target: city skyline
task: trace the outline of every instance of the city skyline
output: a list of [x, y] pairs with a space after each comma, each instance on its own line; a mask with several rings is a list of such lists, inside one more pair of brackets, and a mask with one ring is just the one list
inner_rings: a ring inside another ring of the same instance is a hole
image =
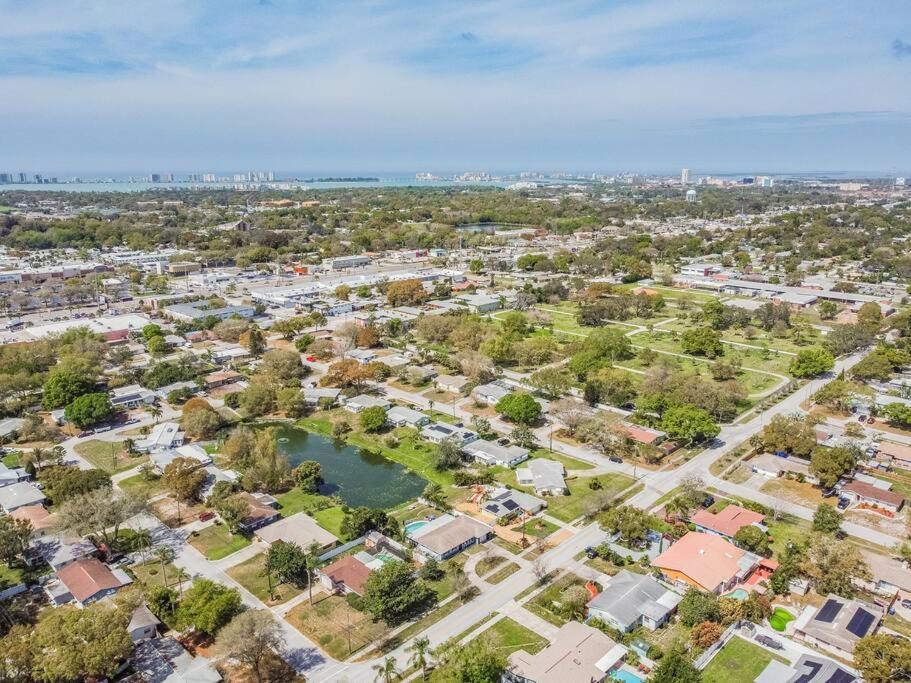
[[873, 12], [849, 3], [760, 4], [735, 8], [726, 3], [514, 4], [308, 4], [306, 8], [278, 1], [232, 6], [172, 1], [153, 5], [44, 2], [21, 6], [0, 2], [0, 88], [15, 94], [6, 103], [0, 168], [49, 168], [60, 177], [91, 172], [124, 174], [147, 168], [173, 173], [200, 167], [313, 168], [326, 172], [414, 172], [419, 170], [553, 168], [678, 173], [683, 166], [726, 174], [754, 168], [776, 173], [850, 171], [887, 174], [905, 172], [899, 151], [911, 145], [911, 97], [906, 86], [911, 62], [911, 37], [897, 29], [911, 14], [907, 3], [886, 2]]

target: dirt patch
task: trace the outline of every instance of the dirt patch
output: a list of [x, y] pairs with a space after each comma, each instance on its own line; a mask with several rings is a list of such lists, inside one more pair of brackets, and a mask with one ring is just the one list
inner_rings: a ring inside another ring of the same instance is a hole
[[847, 511], [845, 518], [849, 521], [857, 523], [869, 528], [891, 535], [899, 537], [903, 536], [906, 532], [905, 516], [900, 514], [893, 518], [889, 518], [876, 511], [867, 509], [855, 508]]
[[767, 482], [760, 487], [760, 491], [773, 495], [794, 503], [815, 508], [820, 503], [825, 501], [819, 489], [810, 484], [781, 478], [777, 478]]

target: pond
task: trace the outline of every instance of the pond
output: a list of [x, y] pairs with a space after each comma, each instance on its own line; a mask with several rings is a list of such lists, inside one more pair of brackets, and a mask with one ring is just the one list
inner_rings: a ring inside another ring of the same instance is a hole
[[390, 461], [382, 456], [343, 442], [335, 441], [290, 425], [280, 424], [275, 426], [279, 450], [286, 456], [293, 467], [305, 460], [320, 462], [325, 485], [319, 491], [325, 495], [336, 495], [348, 505], [388, 509], [415, 498], [423, 492], [427, 481], [406, 469], [403, 465]]

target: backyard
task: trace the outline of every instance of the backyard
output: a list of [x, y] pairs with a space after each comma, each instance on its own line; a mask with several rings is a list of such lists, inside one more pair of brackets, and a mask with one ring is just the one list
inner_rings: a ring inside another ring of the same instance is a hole
[[757, 645], [737, 636], [733, 636], [711, 660], [702, 673], [703, 683], [752, 683], [762, 672], [769, 663], [773, 660], [788, 664], [786, 660]]

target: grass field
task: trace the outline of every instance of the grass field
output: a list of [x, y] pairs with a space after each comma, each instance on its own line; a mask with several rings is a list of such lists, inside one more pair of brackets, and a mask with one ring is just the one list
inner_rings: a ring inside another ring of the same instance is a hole
[[507, 563], [501, 566], [494, 572], [486, 576], [484, 580], [488, 583], [494, 585], [498, 584], [513, 574], [519, 569], [519, 565], [509, 560]]
[[320, 597], [312, 606], [306, 601], [294, 607], [285, 617], [288, 622], [306, 636], [318, 644], [327, 654], [336, 659], [343, 660], [364, 647], [380, 640], [388, 629], [384, 622], [374, 622], [369, 615], [358, 611], [347, 605], [345, 598], [336, 595]]
[[[171, 563], [164, 563], [164, 579], [162, 573], [162, 563], [153, 559], [152, 560], [131, 566], [130, 569], [136, 577], [139, 582], [146, 586], [178, 586], [178, 568]], [[184, 581], [185, 586], [189, 584], [189, 579]]]
[[523, 650], [531, 654], [536, 654], [549, 644], [547, 639], [508, 617], [504, 617], [480, 634], [478, 638], [487, 641], [491, 647], [507, 657], [518, 650]]
[[704, 683], [752, 683], [772, 660], [787, 663], [785, 659], [773, 654], [759, 646], [751, 643], [739, 637], [735, 636], [728, 641], [709, 663], [703, 671], [702, 679]]
[[188, 542], [211, 561], [219, 560], [251, 544], [251, 540], [239, 534], [230, 534], [224, 524], [214, 524], [190, 535]]
[[562, 614], [558, 608], [563, 592], [571, 586], [580, 586], [585, 584], [584, 579], [570, 572], [552, 583], [524, 605], [528, 610], [545, 620], [557, 626], [562, 626], [568, 622], [569, 618]]
[[587, 503], [603, 497], [606, 501], [618, 494], [624, 489], [634, 483], [633, 477], [622, 474], [604, 474], [597, 477], [601, 484], [602, 489], [594, 490], [589, 487], [592, 478], [581, 478], [571, 479], [566, 482], [570, 492], [569, 496], [554, 496], [546, 498], [548, 504], [547, 513], [560, 521], [569, 522], [579, 517], [587, 512]]
[[545, 448], [538, 448], [530, 454], [530, 459], [540, 458], [549, 459], [562, 463], [567, 470], [586, 470], [593, 469], [595, 466], [591, 463], [558, 453], [549, 450]]
[[154, 477], [150, 478], [142, 473], [120, 480], [117, 484], [124, 492], [135, 492], [143, 490], [147, 491], [149, 495], [154, 495], [165, 491], [166, 490], [161, 477]]
[[269, 588], [269, 578], [265, 570], [266, 553], [261, 553], [251, 558], [226, 570], [229, 575], [267, 605], [272, 606], [289, 600], [303, 592], [300, 588], [288, 584], [278, 583], [273, 579], [271, 595]]
[[337, 536], [341, 535], [341, 526], [344, 516], [344, 512], [340, 506], [334, 505], [323, 507], [328, 499], [320, 494], [310, 494], [295, 488], [276, 496], [280, 506], [279, 512], [284, 517], [288, 517], [300, 512], [305, 512], [315, 519], [320, 526]]
[[116, 441], [110, 442], [93, 439], [77, 444], [74, 448], [77, 453], [84, 458], [94, 467], [112, 474], [131, 469], [148, 461], [148, 456], [142, 455], [133, 457], [127, 452], [123, 441]]

